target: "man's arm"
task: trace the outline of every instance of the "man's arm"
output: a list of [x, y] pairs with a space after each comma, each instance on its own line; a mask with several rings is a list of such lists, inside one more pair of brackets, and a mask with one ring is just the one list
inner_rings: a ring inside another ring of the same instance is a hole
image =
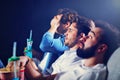
[[55, 39], [53, 34], [49, 32], [46, 32], [43, 37], [39, 47], [40, 47], [40, 49], [44, 52], [50, 52], [55, 51], [53, 52], [58, 51], [62, 52], [67, 49], [68, 49], [68, 47], [64, 45], [64, 38], [59, 38]]
[[33, 60], [29, 59], [29, 60], [26, 65], [25, 68], [25, 74], [27, 78], [27, 79], [32, 80], [30, 79], [37, 80], [54, 80], [54, 79], [56, 75], [57, 74], [46, 76], [47, 77], [43, 77], [42, 73], [39, 71]]
[[64, 44], [64, 40], [62, 39], [57, 38], [56, 40], [54, 37], [55, 33], [57, 30], [57, 29], [60, 25], [60, 23], [59, 23], [62, 16], [62, 15], [56, 18], [56, 15], [55, 18], [54, 17], [51, 21], [51, 26], [49, 30], [47, 31], [49, 32], [47, 32], [43, 35], [42, 40], [40, 44], [40, 46], [39, 46], [42, 51], [47, 52], [56, 51], [54, 50], [62, 52], [65, 50], [66, 50], [66, 46]]
[[41, 77], [42, 77], [42, 73], [41, 73], [33, 60], [29, 58], [25, 66], [25, 75], [28, 79], [32, 80], [30, 79], [37, 79]]

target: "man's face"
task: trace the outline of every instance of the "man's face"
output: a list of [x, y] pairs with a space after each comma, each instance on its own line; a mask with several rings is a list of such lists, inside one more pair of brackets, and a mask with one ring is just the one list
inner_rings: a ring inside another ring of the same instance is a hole
[[[83, 37], [84, 40], [82, 42], [82, 49], [79, 48], [77, 51], [78, 56], [85, 58], [87, 58], [91, 57], [95, 55], [95, 52], [99, 44], [99, 40], [101, 36], [102, 32], [103, 31], [99, 28], [97, 27], [93, 27], [95, 28], [92, 28], [90, 32], [89, 32], [87, 36]], [[82, 38], [81, 37], [81, 39], [82, 39]]]
[[76, 42], [77, 37], [77, 33], [78, 31], [76, 27], [77, 27], [76, 23], [72, 23], [71, 26], [70, 26], [65, 34], [65, 43], [64, 41], [65, 45], [66, 45], [70, 47], [74, 46]]

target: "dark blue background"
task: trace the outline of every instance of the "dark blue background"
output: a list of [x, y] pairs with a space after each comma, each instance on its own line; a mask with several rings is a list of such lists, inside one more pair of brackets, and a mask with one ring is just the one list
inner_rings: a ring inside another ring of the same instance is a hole
[[41, 52], [39, 48], [39, 44], [41, 40], [43, 33], [44, 33], [48, 30], [50, 21], [51, 19], [56, 13], [59, 8], [70, 8], [76, 10], [80, 15], [85, 16], [92, 19], [97, 20], [104, 20], [120, 28], [120, 1], [118, 0], [0, 0], [0, 57], [3, 61], [5, 65], [7, 63], [7, 59], [12, 56], [12, 50], [13, 42], [16, 41], [17, 41], [17, 55], [23, 55], [23, 50], [26, 45], [26, 40], [29, 36], [29, 32], [32, 28], [33, 32], [33, 39], [34, 43], [33, 44], [33, 48], [39, 52]]

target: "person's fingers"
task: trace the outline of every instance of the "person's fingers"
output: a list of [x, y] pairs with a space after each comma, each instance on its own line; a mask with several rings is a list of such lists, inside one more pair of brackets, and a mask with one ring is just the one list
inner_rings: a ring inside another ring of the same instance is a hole
[[59, 15], [57, 20], [60, 21], [63, 15], [64, 14], [61, 14]]
[[9, 68], [11, 68], [13, 65], [13, 63], [11, 62], [9, 62], [6, 67]]
[[20, 59], [20, 67], [24, 67], [26, 64], [28, 60], [28, 57], [24, 56], [21, 56]]

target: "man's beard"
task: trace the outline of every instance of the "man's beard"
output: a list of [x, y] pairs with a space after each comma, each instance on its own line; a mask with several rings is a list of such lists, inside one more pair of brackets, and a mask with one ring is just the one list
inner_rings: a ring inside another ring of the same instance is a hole
[[85, 49], [79, 49], [81, 48], [77, 49], [77, 55], [82, 58], [85, 59], [92, 57], [95, 55], [95, 52], [97, 48], [98, 44], [95, 45], [90, 48], [83, 50]]

